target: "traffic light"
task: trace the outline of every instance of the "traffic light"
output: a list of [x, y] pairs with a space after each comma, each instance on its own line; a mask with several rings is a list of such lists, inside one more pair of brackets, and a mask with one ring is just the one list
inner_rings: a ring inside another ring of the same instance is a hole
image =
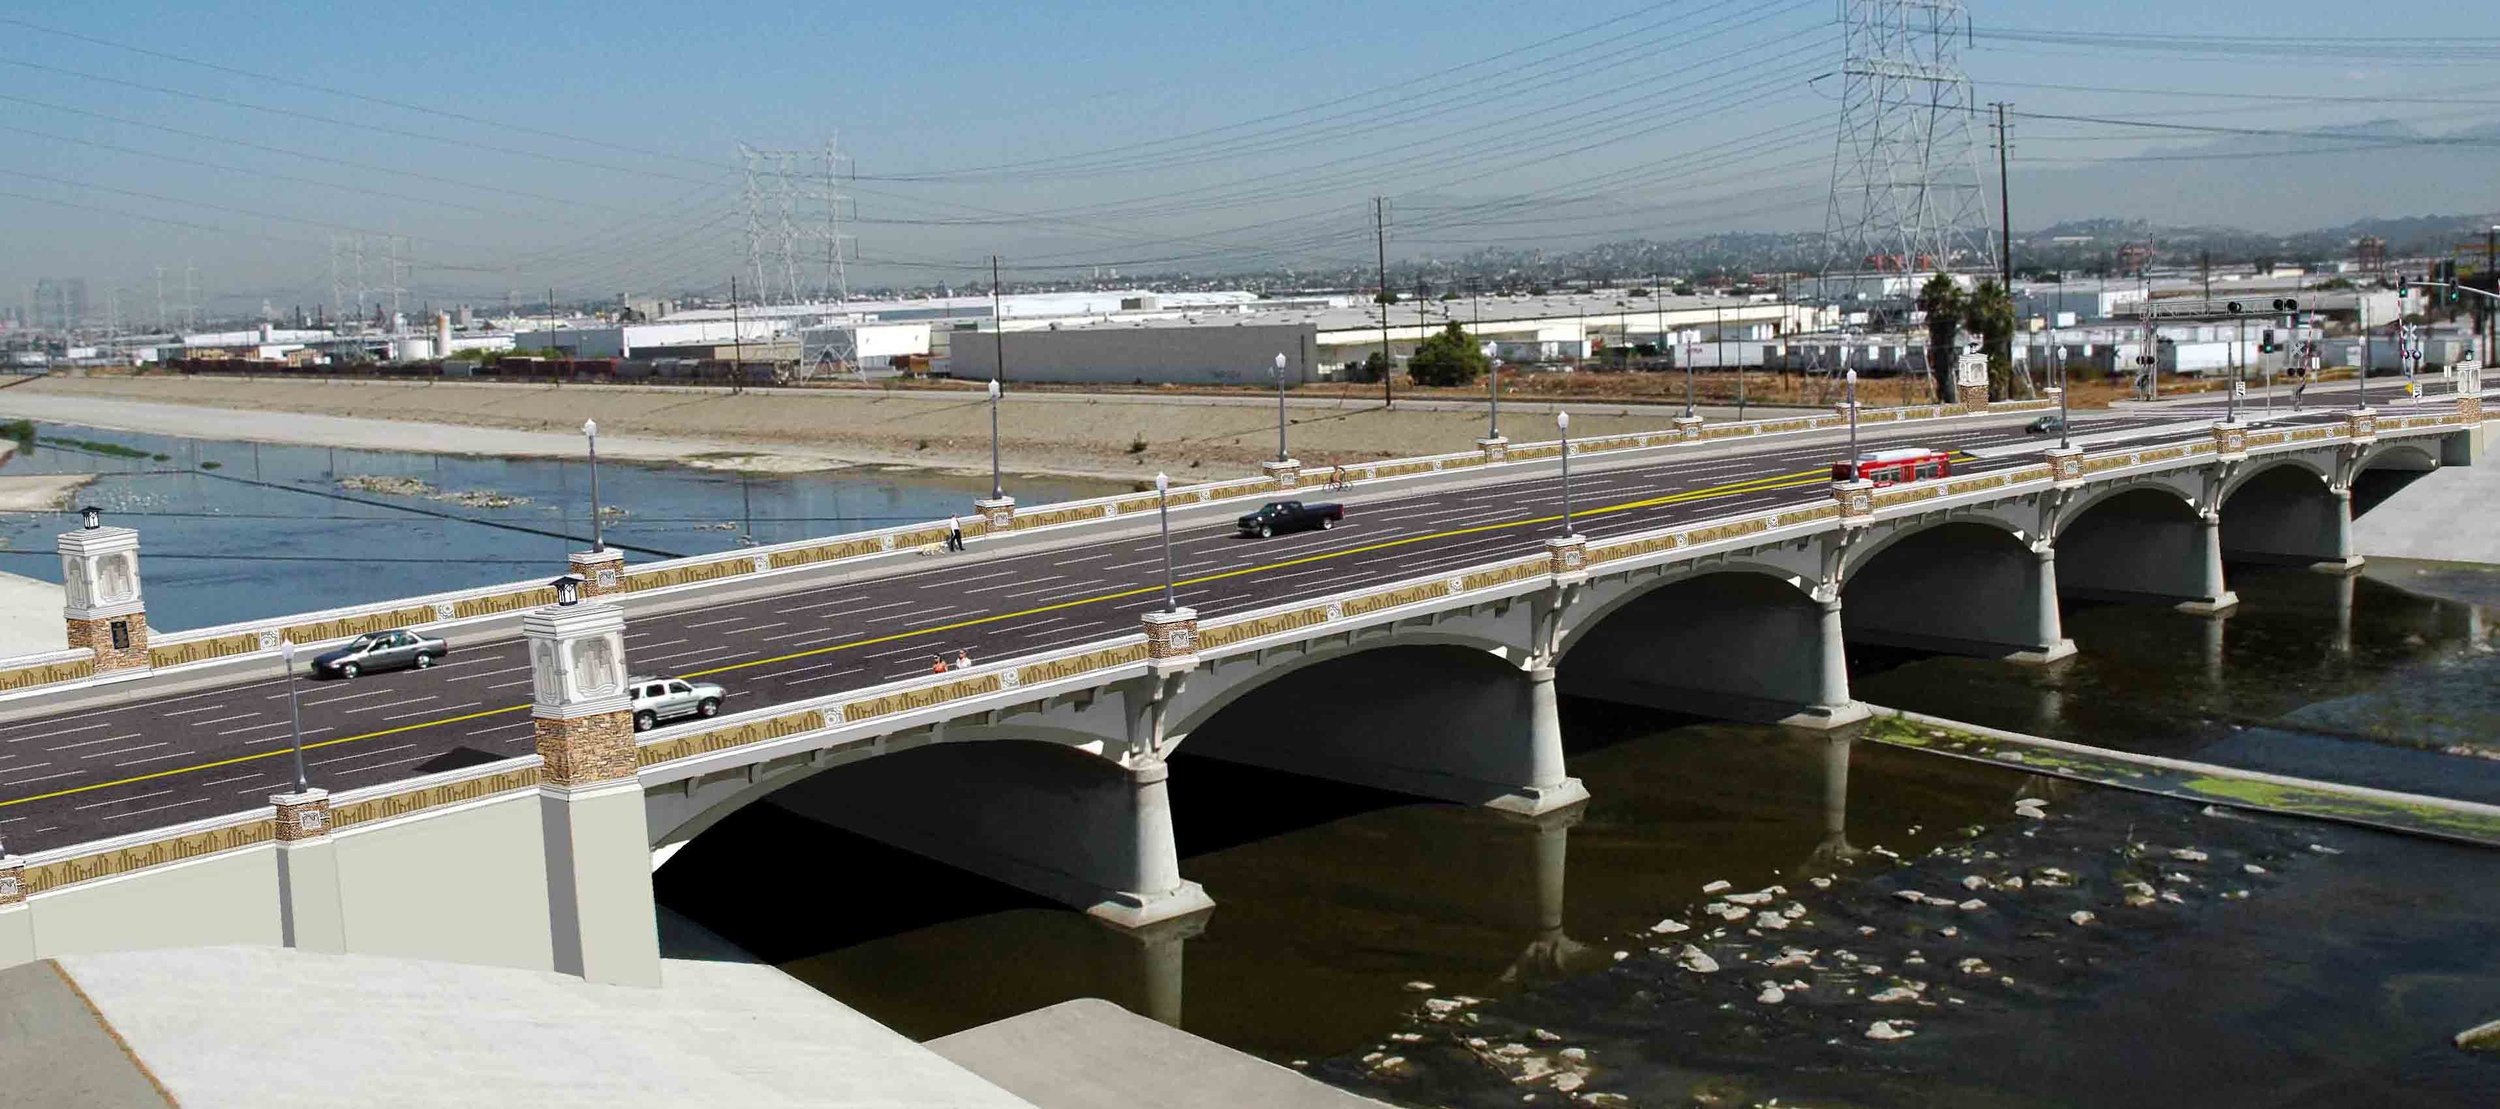
[[2275, 353], [2280, 350], [2275, 329], [2268, 328], [2261, 332], [2260, 353]]
[[2240, 301], [2231, 301], [2226, 303], [2226, 308], [2229, 314], [2236, 315], [2243, 313], [2243, 307]]
[[2273, 311], [2278, 312], [2288, 313], [2297, 311], [2297, 300], [2292, 298], [2278, 298], [2273, 301]]

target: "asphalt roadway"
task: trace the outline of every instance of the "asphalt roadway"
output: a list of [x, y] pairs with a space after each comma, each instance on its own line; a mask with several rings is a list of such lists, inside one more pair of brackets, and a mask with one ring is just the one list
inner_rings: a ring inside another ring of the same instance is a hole
[[[1109, 537], [1092, 544], [989, 558], [980, 548], [877, 578], [795, 588], [769, 597], [640, 618], [627, 628], [627, 656], [636, 675], [697, 677], [728, 687], [727, 711], [744, 711], [930, 673], [933, 658], [967, 652], [976, 663], [1135, 632], [1140, 614], [1163, 603], [1163, 553], [1154, 535]], [[287, 679], [272, 677], [137, 703], [20, 720], [0, 725], [0, 843], [20, 853], [252, 809], [293, 785]], [[1209, 618], [1530, 553], [1561, 531], [1562, 482], [1553, 467], [1495, 484], [1363, 495], [1339, 528], [1254, 540], [1212, 521], [1175, 529], [1172, 543], [1178, 600]], [[531, 753], [530, 674], [522, 640], [462, 645], [430, 669], [296, 683], [310, 784], [337, 791]], [[1578, 531], [1594, 538], [1820, 500], [1839, 445], [1827, 440], [1728, 456], [1614, 462], [1591, 455], [1571, 482]], [[2027, 435], [2019, 422], [1967, 428], [1870, 426], [1861, 449], [1914, 445], [1967, 450], [2056, 440]], [[2219, 403], [2075, 414], [2077, 434], [2167, 426], [2153, 441], [2197, 439], [2222, 411]], [[2017, 467], [2038, 460], [2036, 450], [1965, 461], [1957, 474]], [[2307, 411], [2275, 422], [2332, 422], [2334, 393], [2312, 391]]]

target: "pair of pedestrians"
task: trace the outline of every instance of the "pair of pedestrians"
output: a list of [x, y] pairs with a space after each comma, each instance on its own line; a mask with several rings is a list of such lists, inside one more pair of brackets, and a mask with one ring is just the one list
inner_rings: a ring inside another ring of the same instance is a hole
[[[949, 661], [942, 652], [932, 656], [933, 660], [930, 672], [934, 674], [945, 673], [950, 669]], [[959, 650], [951, 665], [951, 669], [958, 670], [968, 669], [973, 665], [966, 650]]]

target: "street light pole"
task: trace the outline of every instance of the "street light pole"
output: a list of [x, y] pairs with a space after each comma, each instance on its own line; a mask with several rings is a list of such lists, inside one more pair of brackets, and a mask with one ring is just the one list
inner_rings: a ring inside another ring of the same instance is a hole
[[1003, 498], [1003, 486], [1000, 467], [999, 433], [999, 410], [1002, 391], [998, 380], [994, 378], [988, 383], [987, 390], [990, 403], [993, 485], [992, 500]]
[[1556, 412], [1556, 423], [1561, 436], [1561, 468], [1563, 499], [1563, 517], [1564, 535], [1568, 537], [1576, 534], [1573, 522], [1573, 508], [1570, 475], [1571, 440], [1569, 436], [1570, 416], [1567, 411]]
[[1499, 362], [1495, 355], [1498, 348], [1494, 342], [1485, 341], [1480, 349], [1488, 361], [1488, 390], [1489, 422], [1488, 439], [1499, 439]]
[[2059, 422], [2061, 450], [2071, 450], [2070, 433], [2070, 390], [2065, 353], [2056, 333], [2052, 331], [2052, 343], [2051, 356], [2060, 396]]
[[297, 691], [298, 682], [294, 670], [295, 647], [291, 640], [282, 638], [280, 644], [282, 667], [287, 684], [293, 751], [294, 793], [301, 794], [308, 790], [307, 774], [303, 758], [302, 737]]
[[593, 532], [593, 552], [604, 552], [604, 548], [601, 504], [598, 489], [598, 475], [596, 445], [597, 426], [594, 419], [586, 419], [582, 429], [587, 441], [590, 479], [591, 520]]
[[1855, 370], [1847, 370], [1845, 374], [1849, 420], [1849, 432], [1851, 471], [1853, 476], [1858, 472], [1861, 459], [1858, 436], [1858, 415], [1857, 386], [1858, 376]]
[[1155, 485], [1158, 495], [1158, 512], [1165, 573], [1165, 608], [1167, 612], [1177, 611], [1176, 590], [1174, 580], [1174, 563], [1170, 537], [1168, 506], [1169, 477], [1164, 473], [1158, 472], [1155, 479]]
[[1274, 356], [1274, 375], [1277, 387], [1278, 421], [1278, 441], [1277, 462], [1288, 462], [1286, 399], [1286, 377], [1287, 355], [1280, 352]]

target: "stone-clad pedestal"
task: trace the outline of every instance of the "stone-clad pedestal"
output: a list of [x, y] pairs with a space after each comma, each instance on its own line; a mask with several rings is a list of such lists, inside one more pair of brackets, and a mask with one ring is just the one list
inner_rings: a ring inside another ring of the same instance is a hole
[[0, 851], [0, 969], [32, 961], [35, 955], [31, 916], [25, 899], [23, 858]]
[[523, 620], [532, 662], [537, 750], [542, 760], [539, 794], [555, 969], [598, 982], [658, 986], [660, 969], [644, 800], [638, 779], [623, 640], [624, 612], [612, 604], [546, 606]]
[[276, 812], [274, 834], [280, 898], [282, 942], [290, 948], [336, 954], [347, 950], [338, 863], [330, 833], [329, 793], [321, 789], [308, 789], [300, 793], [277, 794], [269, 798]]
[[605, 548], [597, 551], [574, 552], [568, 555], [568, 569], [571, 574], [582, 579], [579, 589], [582, 596], [595, 597], [623, 592], [625, 561], [623, 553], [613, 548]]
[[60, 534], [56, 546], [63, 563], [67, 641], [70, 648], [89, 648], [95, 652], [95, 667], [100, 672], [149, 667], [148, 634], [140, 574], [138, 533], [129, 528], [94, 526]]

